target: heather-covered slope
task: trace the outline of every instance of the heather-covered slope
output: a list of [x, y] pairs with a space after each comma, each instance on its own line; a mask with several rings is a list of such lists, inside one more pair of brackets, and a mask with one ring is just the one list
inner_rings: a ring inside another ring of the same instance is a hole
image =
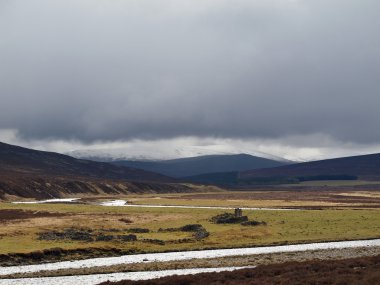
[[60, 197], [70, 195], [84, 195], [109, 194], [113, 195], [122, 194], [133, 192], [181, 192], [192, 191], [189, 187], [175, 183], [176, 181], [169, 177], [151, 172], [122, 166], [118, 166], [107, 163], [90, 161], [77, 159], [57, 153], [38, 151], [2, 143], [0, 143], [0, 198], [4, 199], [8, 197], [43, 198]]
[[240, 173], [239, 176], [241, 178], [278, 176], [295, 177], [322, 176], [340, 176], [338, 175], [357, 176], [363, 178], [373, 178], [377, 179], [380, 178], [380, 154], [370, 154], [368, 155], [364, 155], [331, 159], [316, 161], [301, 163], [278, 167], [268, 169], [264, 169], [245, 171]]
[[129, 180], [148, 181], [171, 182], [173, 179], [159, 174], [132, 168], [114, 165], [107, 163], [77, 159], [69, 156], [51, 152], [38, 151], [2, 143], [0, 143], [0, 172], [7, 173], [29, 175], [43, 175], [66, 176], [81, 176], [97, 178], [114, 179]]

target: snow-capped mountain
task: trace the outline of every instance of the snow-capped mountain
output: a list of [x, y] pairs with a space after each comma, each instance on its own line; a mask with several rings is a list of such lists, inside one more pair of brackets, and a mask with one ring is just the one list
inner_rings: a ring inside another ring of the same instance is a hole
[[[230, 155], [244, 153], [240, 150], [235, 150], [232, 148], [227, 148], [224, 146], [217, 146], [213, 145], [211, 146], [189, 146], [178, 148], [156, 151], [151, 150], [153, 149], [140, 149], [137, 154], [137, 150], [128, 148], [88, 149], [77, 150], [65, 153], [68, 155], [78, 158], [100, 161], [132, 160], [139, 161], [154, 161], [201, 156], [212, 155]], [[251, 155], [265, 158], [283, 162], [290, 162], [283, 158], [265, 153], [248, 151], [250, 152], [243, 152]]]

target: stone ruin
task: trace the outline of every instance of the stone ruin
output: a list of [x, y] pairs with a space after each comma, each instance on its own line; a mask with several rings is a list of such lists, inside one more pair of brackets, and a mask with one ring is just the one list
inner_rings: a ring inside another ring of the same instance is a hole
[[243, 216], [242, 209], [238, 208], [236, 208], [234, 212], [234, 214], [230, 213], [225, 213], [215, 216], [211, 218], [211, 222], [218, 224], [231, 224], [244, 222], [248, 221], [248, 217], [247, 216]]
[[238, 223], [244, 226], [251, 226], [266, 225], [266, 223], [262, 221], [262, 222], [252, 220], [250, 221], [247, 216], [243, 216], [243, 212], [241, 208], [235, 208], [234, 213], [225, 213], [212, 217], [210, 221], [217, 224], [238, 224]]
[[242, 209], [239, 208], [235, 208], [235, 209], [234, 213], [236, 218], [241, 218], [243, 216], [242, 213]]

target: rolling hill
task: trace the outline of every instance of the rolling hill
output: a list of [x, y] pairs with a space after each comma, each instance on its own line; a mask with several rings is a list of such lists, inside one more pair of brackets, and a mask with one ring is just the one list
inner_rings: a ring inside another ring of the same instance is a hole
[[296, 177], [321, 176], [341, 176], [339, 175], [356, 176], [365, 179], [380, 178], [380, 154], [367, 154], [369, 155], [364, 155], [322, 160], [295, 164], [267, 169], [253, 170], [241, 172], [239, 176], [242, 178], [257, 177], [268, 177], [275, 176]]
[[173, 182], [174, 180], [166, 176], [138, 169], [101, 162], [97, 162], [86, 160], [77, 159], [66, 155], [51, 152], [39, 151], [2, 143], [0, 143], [0, 170], [3, 172], [8, 172], [21, 174], [38, 175], [74, 176], [80, 176], [98, 178], [126, 180], [146, 181], [167, 182]]
[[278, 167], [247, 170], [248, 171], [210, 173], [188, 177], [186, 179], [187, 181], [198, 182], [198, 183], [239, 185], [252, 184], [278, 184], [314, 180], [353, 180], [357, 179], [372, 180], [380, 180], [380, 154], [371, 154], [365, 155], [339, 158], [316, 161], [292, 164]]
[[235, 155], [210, 155], [186, 158], [157, 161], [138, 161], [122, 160], [114, 162], [114, 164], [147, 170], [177, 178], [197, 175], [206, 173], [219, 172], [223, 172], [242, 171], [246, 170], [280, 166], [288, 164], [291, 162], [278, 161], [246, 154], [237, 154]]
[[159, 174], [138, 169], [106, 163], [77, 159], [69, 156], [56, 153], [33, 150], [0, 142], [0, 198], [4, 199], [10, 196], [34, 198], [44, 198], [59, 197], [71, 194], [76, 194], [80, 193], [84, 195], [101, 194], [116, 194], [132, 192], [181, 192], [191, 190], [186, 186], [177, 184], [175, 179]]

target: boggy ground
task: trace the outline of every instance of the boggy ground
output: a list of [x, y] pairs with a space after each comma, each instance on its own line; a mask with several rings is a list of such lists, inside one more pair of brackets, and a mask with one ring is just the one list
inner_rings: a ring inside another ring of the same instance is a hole
[[[243, 226], [239, 224], [215, 224], [210, 221], [211, 217], [228, 211], [221, 209], [108, 207], [86, 204], [22, 204], [0, 203], [0, 256], [0, 265], [10, 265], [27, 264], [94, 257], [123, 255], [123, 254], [224, 248], [247, 247], [315, 242], [380, 238], [380, 212], [377, 208], [356, 209], [358, 204], [352, 202], [351, 198], [366, 197], [371, 201], [378, 201], [378, 192], [351, 192], [317, 193], [263, 192], [258, 192], [233, 192], [193, 194], [126, 196], [126, 200], [136, 203], [147, 201], [149, 203], [173, 203], [197, 206], [202, 203], [207, 206], [225, 205], [232, 206], [245, 206], [276, 205], [282, 207], [290, 203], [303, 205], [311, 203], [331, 203], [327, 197], [324, 201], [311, 201], [317, 197], [328, 196], [343, 197], [343, 201], [350, 201], [343, 205], [355, 204], [349, 208], [334, 206], [320, 210], [274, 211], [266, 210], [262, 211], [244, 210], [243, 214], [248, 216], [249, 220], [264, 221], [267, 225], [251, 226]], [[80, 240], [64, 238], [60, 239], [41, 239], [41, 233], [52, 232], [64, 232], [69, 229], [91, 232], [91, 239]], [[173, 232], [160, 231], [159, 228], [179, 228], [189, 224], [201, 224], [210, 235], [199, 240], [193, 238], [194, 233], [177, 231]], [[131, 234], [132, 228], [144, 228], [150, 231], [135, 233], [137, 241], [125, 241], [119, 238], [108, 240], [98, 239], [100, 235], [111, 235], [118, 236]], [[269, 200], [278, 197], [285, 200]], [[309, 197], [307, 201], [302, 201], [303, 197]]]
[[244, 269], [231, 272], [213, 273], [205, 273], [193, 275], [181, 276], [173, 276], [144, 281], [134, 281], [106, 282], [100, 285], [167, 285], [171, 284], [192, 285], [214, 284], [237, 285], [283, 285], [287, 284], [298, 285], [329, 285], [374, 285], [380, 283], [380, 255], [372, 257], [365, 257], [341, 260], [318, 260], [302, 262], [289, 262], [281, 264], [265, 265], [250, 269]]

